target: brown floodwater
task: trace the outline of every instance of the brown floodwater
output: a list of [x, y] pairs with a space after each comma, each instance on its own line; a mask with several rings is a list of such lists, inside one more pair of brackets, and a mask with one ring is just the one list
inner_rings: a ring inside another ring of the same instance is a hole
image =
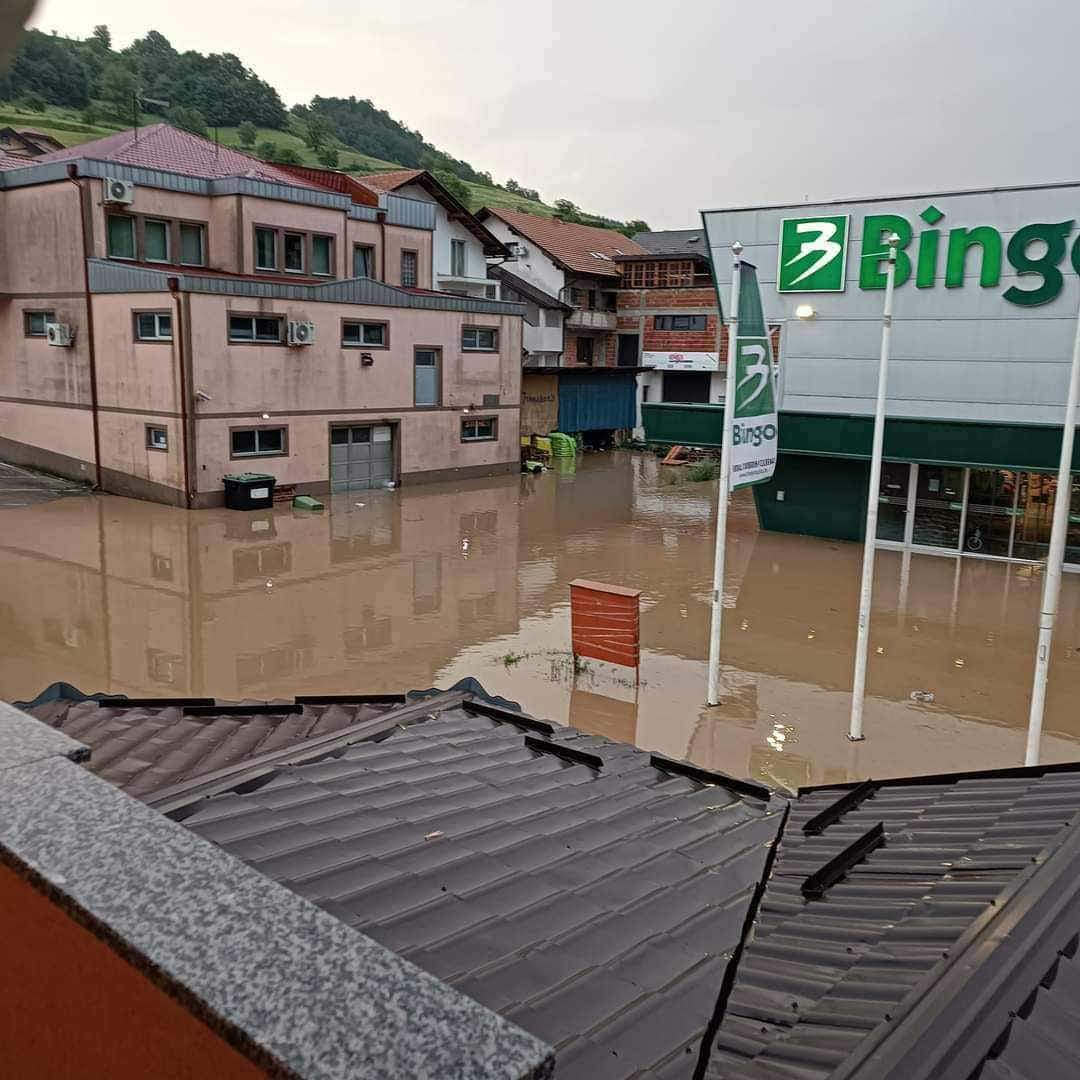
[[[373, 692], [448, 685], [468, 675], [538, 715], [723, 770], [789, 786], [862, 777], [1022, 764], [1041, 582], [1038, 567], [882, 550], [878, 555], [864, 743], [846, 740], [861, 545], [757, 531], [751, 495], [741, 492], [732, 508], [725, 596], [723, 705], [703, 707], [716, 483], [691, 483], [647, 454], [589, 455], [568, 471], [336, 496], [322, 515], [294, 512], [287, 505], [268, 512], [185, 511], [109, 496], [73, 497], [0, 512], [0, 697], [25, 700], [59, 679], [88, 691], [258, 699], [316, 693]], [[576, 675], [569, 651], [568, 583], [579, 576], [642, 590], [642, 659], [638, 686], [631, 671], [591, 663]], [[1044, 761], [1080, 759], [1080, 576], [1066, 574], [1052, 662], [1043, 747]], [[934, 701], [912, 701], [912, 691], [930, 691]]]

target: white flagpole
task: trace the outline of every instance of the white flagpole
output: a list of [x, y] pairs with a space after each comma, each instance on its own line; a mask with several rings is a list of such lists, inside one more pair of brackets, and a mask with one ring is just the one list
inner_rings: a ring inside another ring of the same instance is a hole
[[853, 741], [863, 740], [863, 716], [876, 543], [877, 521], [884, 434], [888, 368], [891, 346], [893, 304], [897, 250], [901, 238], [894, 232], [887, 237], [888, 256], [877, 392], [866, 518], [856, 653], [849, 732], [848, 737]]
[[1025, 759], [1025, 766], [1039, 765], [1041, 737], [1052, 639], [1058, 607], [1072, 487], [1071, 479], [1073, 448], [1078, 400], [1080, 396], [1080, 310], [1078, 312], [1071, 365], [1071, 373], [1063, 426], [1061, 451], [1050, 542], [1044, 583]]
[[735, 404], [735, 378], [740, 286], [740, 261], [743, 245], [737, 241], [730, 246], [734, 257], [730, 312], [728, 320], [728, 342], [725, 393], [723, 409], [721, 459], [715, 544], [707, 694], [707, 704], [711, 706], [719, 704], [720, 651], [722, 619], [726, 531], [730, 485], [732, 424]]

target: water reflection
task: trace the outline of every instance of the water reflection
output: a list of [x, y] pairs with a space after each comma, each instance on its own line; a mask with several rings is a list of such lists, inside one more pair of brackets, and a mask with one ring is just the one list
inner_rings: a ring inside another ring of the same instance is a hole
[[[111, 497], [68, 499], [0, 513], [0, 695], [25, 698], [60, 678], [90, 690], [237, 698], [423, 687], [469, 675], [541, 715], [723, 770], [791, 787], [858, 776], [1012, 764], [1021, 761], [1041, 578], [1037, 568], [883, 550], [878, 557], [865, 744], [845, 740], [861, 547], [756, 530], [751, 496], [741, 493], [733, 507], [725, 588], [724, 705], [702, 709], [715, 485], [689, 483], [648, 455], [588, 456], [570, 471], [334, 497], [325, 513], [204, 511], [195, 514]], [[629, 673], [592, 666], [576, 674], [569, 657], [568, 583], [584, 576], [643, 590], [641, 685]], [[1067, 574], [1052, 669], [1044, 757], [1055, 761], [1079, 756], [1080, 721], [1069, 703], [1080, 688], [1079, 579]]]

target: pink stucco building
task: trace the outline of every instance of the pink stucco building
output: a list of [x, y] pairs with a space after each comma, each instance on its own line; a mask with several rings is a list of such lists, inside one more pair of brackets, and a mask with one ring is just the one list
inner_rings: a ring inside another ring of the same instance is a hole
[[435, 204], [384, 192], [360, 202], [344, 193], [162, 124], [20, 162], [0, 161], [0, 458], [95, 482], [104, 490], [191, 507], [220, 503], [224, 473], [266, 471], [301, 494], [510, 470], [518, 463], [522, 305], [432, 290]]

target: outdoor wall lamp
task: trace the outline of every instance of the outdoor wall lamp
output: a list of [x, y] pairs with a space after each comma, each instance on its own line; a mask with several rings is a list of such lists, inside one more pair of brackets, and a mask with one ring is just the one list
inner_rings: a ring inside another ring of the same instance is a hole
[[211, 395], [204, 390], [198, 388], [195, 392], [195, 396], [197, 400], [205, 402], [212, 400]]
[[802, 320], [809, 320], [815, 318], [817, 313], [815, 308], [810, 304], [798, 304], [795, 310], [796, 317]]
[[374, 359], [371, 353], [361, 353], [361, 365], [367, 367], [372, 366], [374, 362]]

